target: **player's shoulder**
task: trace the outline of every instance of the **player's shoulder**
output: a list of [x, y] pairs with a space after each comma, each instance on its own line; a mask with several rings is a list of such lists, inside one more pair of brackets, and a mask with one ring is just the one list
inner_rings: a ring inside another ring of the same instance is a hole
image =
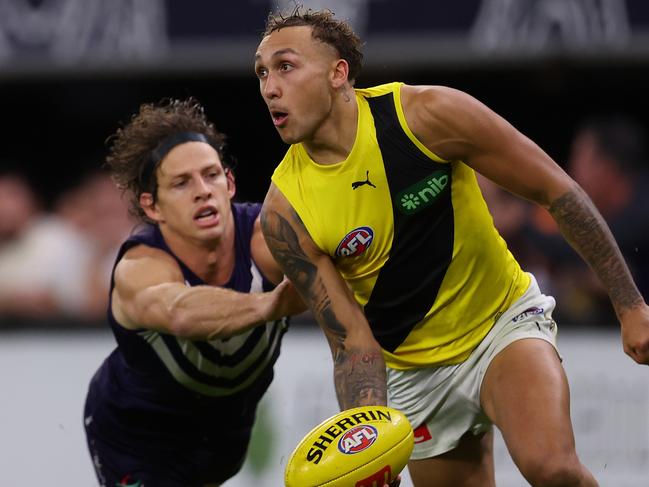
[[149, 258], [163, 258], [161, 259], [171, 258], [168, 252], [167, 252], [162, 249], [142, 243], [134, 245], [124, 252], [124, 254], [120, 262], [127, 261], [136, 261]]
[[475, 99], [468, 93], [452, 87], [441, 85], [411, 85], [403, 84], [401, 87], [401, 99], [404, 106], [420, 106], [426, 108], [435, 108], [441, 110], [450, 109], [458, 104], [472, 103]]
[[282, 185], [277, 183], [279, 181], [273, 180], [270, 186], [260, 212], [260, 220], [262, 231], [270, 216], [276, 213], [287, 214], [292, 208], [288, 199], [282, 190]]
[[134, 282], [140, 276], [145, 275], [149, 275], [155, 272], [164, 271], [172, 275], [182, 274], [179, 266], [176, 260], [167, 252], [161, 249], [144, 244], [138, 244], [128, 249], [124, 254], [115, 267], [115, 278], [116, 284]]
[[466, 129], [474, 130], [478, 120], [486, 121], [490, 119], [491, 113], [486, 106], [471, 95], [463, 91], [451, 87], [439, 85], [403, 85], [401, 93], [401, 102], [406, 119], [415, 133], [430, 142], [429, 134], [443, 134], [442, 137], [448, 137], [454, 132], [464, 133]]

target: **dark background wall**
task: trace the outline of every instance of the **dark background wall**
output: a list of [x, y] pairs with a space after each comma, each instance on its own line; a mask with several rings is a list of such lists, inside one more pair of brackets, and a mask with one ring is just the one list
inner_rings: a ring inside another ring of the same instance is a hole
[[[122, 75], [73, 75], [0, 81], [0, 103], [4, 135], [0, 144], [0, 160], [4, 164], [19, 165], [30, 175], [46, 199], [50, 199], [60, 190], [73, 183], [87, 170], [100, 164], [105, 154], [105, 139], [143, 103], [170, 97], [196, 96], [205, 105], [208, 115], [229, 137], [231, 150], [239, 160], [239, 196], [248, 199], [262, 199], [272, 170], [286, 150], [271, 124], [251, 68], [250, 73], [224, 76], [217, 72], [198, 75], [166, 73]], [[575, 125], [585, 116], [595, 113], [620, 112], [629, 114], [646, 124], [647, 97], [646, 90], [649, 85], [649, 66], [639, 63], [593, 62], [574, 63], [555, 59], [522, 66], [486, 66], [454, 68], [433, 66], [409, 70], [370, 70], [357, 81], [360, 87], [397, 79], [411, 84], [445, 84], [467, 91], [482, 100], [535, 140], [560, 163], [564, 158]]]
[[[252, 0], [235, 3], [174, 0], [152, 2], [149, 11], [128, 1], [78, 3], [79, 10], [65, 18], [55, 9], [77, 0], [13, 1], [32, 16], [23, 22], [6, 20], [20, 15], [20, 8], [0, 21], [0, 107], [4, 132], [0, 144], [0, 162], [4, 167], [19, 166], [29, 174], [47, 203], [89, 169], [99, 166], [105, 154], [105, 139], [143, 103], [166, 97], [195, 96], [205, 104], [209, 117], [229, 136], [232, 152], [239, 158], [239, 196], [244, 199], [263, 199], [271, 172], [285, 150], [269, 120], [252, 71], [252, 57], [271, 2]], [[488, 104], [546, 149], [561, 164], [576, 124], [588, 114], [603, 112], [625, 112], [647, 125], [645, 92], [649, 79], [649, 43], [644, 42], [649, 18], [649, 7], [641, 0], [620, 1], [626, 22], [620, 27], [609, 22], [602, 7], [606, 2], [521, 0], [517, 12], [508, 11], [503, 2], [474, 0], [461, 2], [376, 0], [365, 2], [363, 14], [355, 20], [366, 41], [366, 68], [357, 85], [366, 86], [397, 79], [414, 84], [445, 84], [467, 91]], [[510, 34], [497, 41], [476, 41], [487, 7], [492, 10], [492, 29], [505, 29]], [[571, 3], [586, 25], [597, 24], [584, 39], [573, 39], [575, 20], [560, 8]], [[75, 42], [65, 21], [88, 24], [97, 33]], [[533, 39], [531, 24], [545, 28], [542, 45]], [[52, 28], [39, 36], [33, 18], [38, 17]], [[116, 40], [110, 38], [108, 24], [123, 30]], [[334, 10], [341, 2], [331, 1]]]

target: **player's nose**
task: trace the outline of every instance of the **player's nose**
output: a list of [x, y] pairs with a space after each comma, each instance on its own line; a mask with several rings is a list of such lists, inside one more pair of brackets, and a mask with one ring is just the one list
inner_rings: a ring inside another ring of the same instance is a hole
[[277, 98], [281, 96], [281, 92], [280, 87], [278, 81], [275, 76], [269, 73], [266, 78], [263, 85], [263, 94], [265, 98], [270, 99]]
[[197, 199], [210, 197], [212, 194], [212, 187], [201, 177], [196, 178], [195, 189], [196, 187], [195, 198]]

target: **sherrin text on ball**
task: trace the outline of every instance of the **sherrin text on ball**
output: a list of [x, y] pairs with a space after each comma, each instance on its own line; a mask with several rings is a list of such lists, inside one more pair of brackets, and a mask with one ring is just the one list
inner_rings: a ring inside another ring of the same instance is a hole
[[392, 408], [381, 406], [364, 406], [343, 411], [329, 418], [311, 430], [298, 445], [290, 457], [285, 470], [285, 486], [290, 487], [367, 487], [380, 486], [395, 479], [407, 463], [414, 445], [414, 440], [412, 428], [406, 417], [400, 412]]

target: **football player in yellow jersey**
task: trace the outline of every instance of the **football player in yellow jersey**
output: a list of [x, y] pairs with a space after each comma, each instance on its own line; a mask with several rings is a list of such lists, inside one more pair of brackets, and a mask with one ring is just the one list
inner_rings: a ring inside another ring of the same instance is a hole
[[275, 174], [262, 211], [262, 227], [272, 253], [309, 304], [331, 347], [337, 396], [341, 408], [388, 403], [405, 411], [415, 428], [416, 443], [409, 469], [416, 487], [495, 486], [492, 424], [500, 429], [513, 460], [526, 479], [534, 486], [598, 486], [576, 454], [570, 417], [568, 384], [555, 343], [556, 325], [551, 317], [554, 299], [541, 293], [532, 275], [522, 272], [485, 215], [486, 207], [475, 183], [475, 170], [515, 194], [535, 202], [549, 210], [567, 241], [579, 252], [605, 285], [620, 321], [624, 350], [639, 364], [649, 364], [649, 308], [638, 291], [612, 234], [587, 195], [547, 154], [498, 115], [466, 93], [443, 86], [412, 86], [396, 83], [364, 90], [353, 89], [361, 64], [360, 40], [346, 23], [336, 20], [330, 12], [306, 12], [298, 8], [292, 14], [271, 16], [254, 58], [263, 98], [280, 137], [291, 146]]

